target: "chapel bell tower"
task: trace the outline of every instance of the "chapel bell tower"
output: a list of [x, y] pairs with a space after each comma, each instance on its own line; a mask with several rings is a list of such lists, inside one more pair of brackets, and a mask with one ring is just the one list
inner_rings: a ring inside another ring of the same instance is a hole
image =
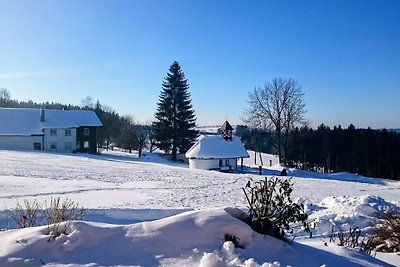
[[219, 130], [221, 136], [226, 140], [232, 140], [233, 130], [232, 126], [231, 126], [227, 120], [226, 120]]

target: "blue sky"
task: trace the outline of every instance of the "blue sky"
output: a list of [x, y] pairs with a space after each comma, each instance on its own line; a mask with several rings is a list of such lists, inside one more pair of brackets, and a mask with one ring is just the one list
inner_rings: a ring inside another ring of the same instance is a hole
[[12, 97], [20, 100], [49, 101], [78, 104], [86, 95], [112, 107], [121, 115], [130, 114], [140, 120], [151, 120], [155, 112], [162, 81], [173, 61], [179, 62], [189, 82], [193, 105], [200, 125], [222, 124], [226, 117], [233, 124], [242, 123], [241, 118], [247, 105], [248, 92], [257, 86], [262, 86], [274, 77], [295, 78], [302, 87], [308, 116], [314, 128], [320, 124], [348, 126], [351, 122], [358, 127], [400, 128], [400, 1], [194, 1], [183, 0], [155, 1], [16, 1], [0, 0], [0, 88], [8, 88]]

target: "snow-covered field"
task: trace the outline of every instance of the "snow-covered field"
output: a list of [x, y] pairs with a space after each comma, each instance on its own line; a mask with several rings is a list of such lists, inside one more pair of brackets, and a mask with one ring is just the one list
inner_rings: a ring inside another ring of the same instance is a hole
[[[374, 258], [355, 249], [340, 247], [335, 243], [330, 243], [328, 235], [334, 224], [336, 229], [347, 229], [351, 227], [367, 228], [375, 213], [387, 208], [399, 208], [400, 182], [369, 178], [346, 173], [327, 174], [290, 170], [288, 176], [293, 177], [294, 187], [293, 197], [303, 200], [315, 227], [312, 240], [299, 231], [294, 232], [297, 236], [292, 245], [254, 233], [248, 226], [236, 218], [241, 210], [246, 210], [246, 204], [242, 189], [250, 178], [257, 180], [265, 177], [255, 174], [228, 174], [188, 169], [186, 164], [172, 163], [156, 154], [147, 154], [142, 158], [118, 152], [105, 152], [101, 155], [75, 154], [71, 155], [35, 152], [0, 151], [0, 228], [5, 229], [12, 225], [2, 211], [13, 208], [24, 200], [47, 202], [53, 197], [70, 198], [89, 210], [86, 222], [74, 222], [69, 224], [67, 234], [48, 242], [48, 226], [0, 232], [0, 266], [36, 266], [45, 264], [49, 266], [69, 265], [96, 266], [307, 266], [400, 266], [400, 254], [379, 254]], [[224, 242], [225, 233], [239, 237], [245, 249], [234, 248], [230, 242]], [[262, 171], [265, 176], [280, 172], [279, 165]], [[245, 164], [251, 166], [254, 162], [250, 157]]]

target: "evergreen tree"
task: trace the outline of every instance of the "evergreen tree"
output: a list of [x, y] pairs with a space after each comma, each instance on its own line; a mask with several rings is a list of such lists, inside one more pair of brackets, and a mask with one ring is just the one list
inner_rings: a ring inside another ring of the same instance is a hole
[[175, 61], [170, 67], [168, 72], [162, 84], [162, 90], [159, 99], [157, 110], [155, 114], [154, 131], [155, 137], [158, 142], [157, 146], [167, 153], [172, 153], [172, 158], [175, 162], [176, 160], [177, 153], [183, 153], [187, 151], [195, 140], [198, 134], [195, 129], [196, 123], [196, 117], [191, 104], [190, 94], [188, 90], [189, 86], [178, 62]]

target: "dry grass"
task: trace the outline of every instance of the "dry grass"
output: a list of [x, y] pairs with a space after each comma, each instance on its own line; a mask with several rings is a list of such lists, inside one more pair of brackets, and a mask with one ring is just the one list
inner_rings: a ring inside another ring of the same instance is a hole
[[18, 201], [15, 209], [6, 209], [5, 211], [7, 219], [9, 219], [14, 222], [17, 228], [23, 228], [44, 225], [48, 225], [49, 233], [49, 240], [66, 233], [69, 227], [69, 221], [78, 220], [84, 220], [87, 210], [78, 206], [79, 204], [68, 198], [62, 201], [59, 196], [58, 198], [52, 198], [48, 207], [45, 202], [46, 207], [43, 211], [42, 205], [35, 200], [31, 202], [25, 199], [22, 206]]
[[47, 221], [49, 232], [49, 241], [63, 234], [68, 234], [67, 230], [69, 229], [69, 225], [68, 221], [75, 220], [84, 220], [87, 210], [83, 208], [79, 208], [78, 204], [68, 198], [63, 201], [62, 202], [59, 196], [58, 198], [52, 198], [50, 202], [50, 206], [46, 209], [47, 215]]
[[38, 216], [42, 213], [41, 209], [42, 205], [38, 203], [36, 199], [35, 200], [31, 202], [27, 200], [22, 201], [25, 204], [21, 205], [17, 200], [17, 205], [15, 209], [14, 210], [10, 209], [5, 209], [6, 216], [16, 223], [17, 228], [25, 228], [40, 225], [37, 221], [40, 216]]

